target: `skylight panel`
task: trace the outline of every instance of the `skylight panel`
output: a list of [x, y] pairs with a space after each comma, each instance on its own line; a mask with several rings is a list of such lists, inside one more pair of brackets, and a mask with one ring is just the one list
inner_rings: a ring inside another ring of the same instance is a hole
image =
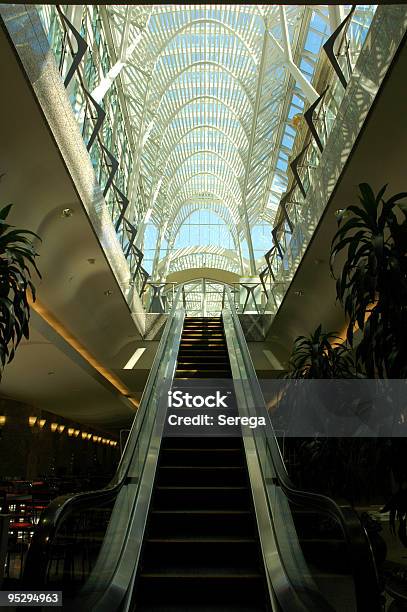
[[[241, 242], [247, 238], [243, 221], [243, 205], [247, 206], [251, 222], [259, 225], [264, 211], [268, 221], [287, 185], [288, 156], [292, 149], [296, 132], [289, 123], [296, 114], [303, 113], [304, 103], [299, 87], [294, 86], [275, 47], [269, 43], [265, 57], [263, 78], [259, 75], [266, 27], [281, 41], [280, 7], [274, 5], [161, 5], [132, 7], [138, 23], [147, 25], [131, 59], [122, 74], [136, 142], [149, 130], [140, 153], [139, 167], [144, 179], [146, 201], [154, 200], [152, 219], [157, 226], [171, 219], [175, 232], [186, 223], [185, 219], [201, 207], [202, 214], [198, 223], [206, 224], [210, 214], [220, 213], [223, 226]], [[328, 12], [324, 6], [309, 12], [307, 22], [303, 6], [286, 6], [285, 10], [290, 38], [294, 45], [303, 26], [308, 28], [304, 50], [300, 55], [299, 68], [309, 80], [316, 66], [311, 57], [316, 58], [329, 30]], [[115, 5], [107, 9], [114, 23], [116, 41], [121, 41], [126, 9]], [[219, 254], [211, 260], [239, 270], [240, 262], [232, 262], [223, 254]], [[204, 230], [217, 244], [222, 235], [219, 224], [216, 230]], [[182, 265], [195, 265], [199, 255], [189, 254]], [[140, 30], [133, 26], [129, 33], [129, 40], [134, 40]], [[173, 238], [169, 221], [165, 239]], [[261, 230], [252, 228], [253, 238]], [[164, 252], [161, 245], [159, 249], [161, 260]], [[252, 133], [255, 142], [250, 144]]]

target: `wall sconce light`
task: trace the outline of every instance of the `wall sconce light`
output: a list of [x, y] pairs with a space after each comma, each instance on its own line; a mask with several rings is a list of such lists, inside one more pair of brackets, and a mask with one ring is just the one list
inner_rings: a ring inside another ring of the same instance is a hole
[[103, 438], [102, 440], [102, 444], [106, 444], [107, 440]]
[[97, 442], [98, 438], [96, 435], [93, 435], [92, 438], [93, 442]]
[[97, 437], [97, 442], [100, 443], [102, 441], [102, 437], [100, 436]]
[[87, 435], [87, 439], [90, 440], [92, 436], [92, 434], [88, 433]]
[[86, 432], [82, 432], [81, 435], [81, 436], [84, 441], [87, 437], [87, 433]]
[[58, 432], [61, 433], [64, 431], [65, 427], [65, 425], [61, 425], [63, 424], [59, 425], [58, 426]]
[[46, 419], [38, 419], [37, 422], [38, 426], [42, 429], [45, 425], [46, 421]]
[[35, 424], [37, 420], [37, 417], [35, 416], [29, 416], [28, 418], [28, 422], [30, 427], [34, 427]]
[[6, 421], [6, 416], [4, 415], [0, 415], [0, 427], [3, 427], [5, 425]]
[[75, 431], [74, 428], [68, 428], [67, 432], [69, 437], [72, 437], [73, 436]]
[[57, 430], [58, 426], [58, 424], [56, 423], [51, 423], [50, 427], [52, 432], [55, 432]]
[[79, 431], [78, 429], [74, 431], [74, 436], [77, 438], [79, 436], [80, 432], [80, 429]]

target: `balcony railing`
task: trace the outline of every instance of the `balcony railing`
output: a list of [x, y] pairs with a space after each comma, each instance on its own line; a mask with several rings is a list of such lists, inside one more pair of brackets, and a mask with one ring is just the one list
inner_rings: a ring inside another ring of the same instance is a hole
[[[118, 93], [115, 85], [113, 85], [105, 103], [99, 103], [93, 97], [91, 92], [99, 75], [98, 65], [108, 66], [110, 61], [107, 47], [99, 39], [99, 50], [96, 58], [95, 44], [90, 48], [84, 34], [76, 29], [59, 5], [42, 5], [39, 12], [51, 46], [75, 116], [81, 131], [82, 137], [89, 153], [96, 176], [104, 197], [112, 222], [130, 270], [130, 284], [127, 292], [129, 301], [134, 290], [142, 296], [149, 273], [142, 267], [143, 253], [135, 244], [137, 229], [134, 220], [137, 215], [137, 209], [129, 219], [130, 203], [128, 195], [130, 188], [130, 179], [133, 166], [132, 147], [125, 130], [121, 127], [125, 124], [121, 107], [118, 101]], [[119, 160], [113, 151], [121, 150]], [[134, 196], [139, 199], [139, 189]], [[102, 30], [97, 35], [102, 38]]]
[[305, 111], [302, 124], [298, 126], [297, 134], [292, 153], [289, 174], [290, 180], [288, 189], [281, 198], [272, 232], [273, 246], [265, 255], [266, 267], [260, 272], [260, 278], [273, 284], [266, 310], [273, 312], [280, 304], [315, 230], [324, 210], [326, 202], [320, 202], [318, 206], [309, 202], [309, 195], [316, 186], [316, 179], [319, 173], [324, 150], [333, 129], [348, 84], [360, 55], [376, 10], [376, 6], [357, 6], [353, 7], [343, 21], [323, 46], [324, 52], [320, 58], [313, 82], [315, 89], [322, 92], [316, 102]]
[[[275, 315], [285, 294], [288, 284], [262, 280], [250, 282], [238, 282], [230, 284], [223, 283], [206, 278], [201, 278], [183, 284], [181, 295], [183, 307], [187, 316], [219, 316], [225, 305], [226, 287], [230, 289], [233, 297], [236, 313], [241, 314]], [[146, 312], [160, 314], [166, 314], [171, 310], [178, 284], [174, 282], [154, 282], [146, 281], [142, 297], [142, 301]]]

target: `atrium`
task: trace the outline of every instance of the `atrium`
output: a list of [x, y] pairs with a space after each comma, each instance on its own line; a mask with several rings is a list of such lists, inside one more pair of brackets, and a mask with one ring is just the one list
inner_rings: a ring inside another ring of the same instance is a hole
[[[0, 108], [0, 586], [4, 593], [39, 592], [44, 599], [27, 599], [31, 606], [95, 611], [206, 612], [399, 612], [407, 609], [406, 532], [407, 499], [405, 382], [407, 377], [406, 144], [407, 5], [110, 4], [94, 5], [0, 4], [0, 53], [3, 89]], [[25, 603], [10, 594], [9, 607]]]

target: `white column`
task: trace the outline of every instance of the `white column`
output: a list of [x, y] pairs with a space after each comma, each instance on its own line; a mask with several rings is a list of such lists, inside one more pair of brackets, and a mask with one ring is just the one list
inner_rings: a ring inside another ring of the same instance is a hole
[[[130, 25], [130, 18], [131, 6], [127, 4], [125, 22], [118, 61], [113, 65], [98, 85], [92, 92], [92, 97], [99, 103], [101, 102], [115, 80], [129, 61], [132, 55], [139, 43], [145, 30], [148, 26], [149, 21], [151, 14], [151, 9], [144, 28], [138, 32], [133, 41], [129, 46], [128, 44]], [[144, 73], [141, 69], [140, 72]]]
[[293, 77], [299, 84], [304, 95], [311, 104], [316, 101], [319, 97], [318, 93], [294, 62], [292, 56], [291, 46], [289, 38], [288, 28], [284, 5], [279, 6], [282, 31], [283, 35], [283, 46], [279, 43], [271, 32], [269, 32], [270, 38], [281, 56], [283, 62]]

